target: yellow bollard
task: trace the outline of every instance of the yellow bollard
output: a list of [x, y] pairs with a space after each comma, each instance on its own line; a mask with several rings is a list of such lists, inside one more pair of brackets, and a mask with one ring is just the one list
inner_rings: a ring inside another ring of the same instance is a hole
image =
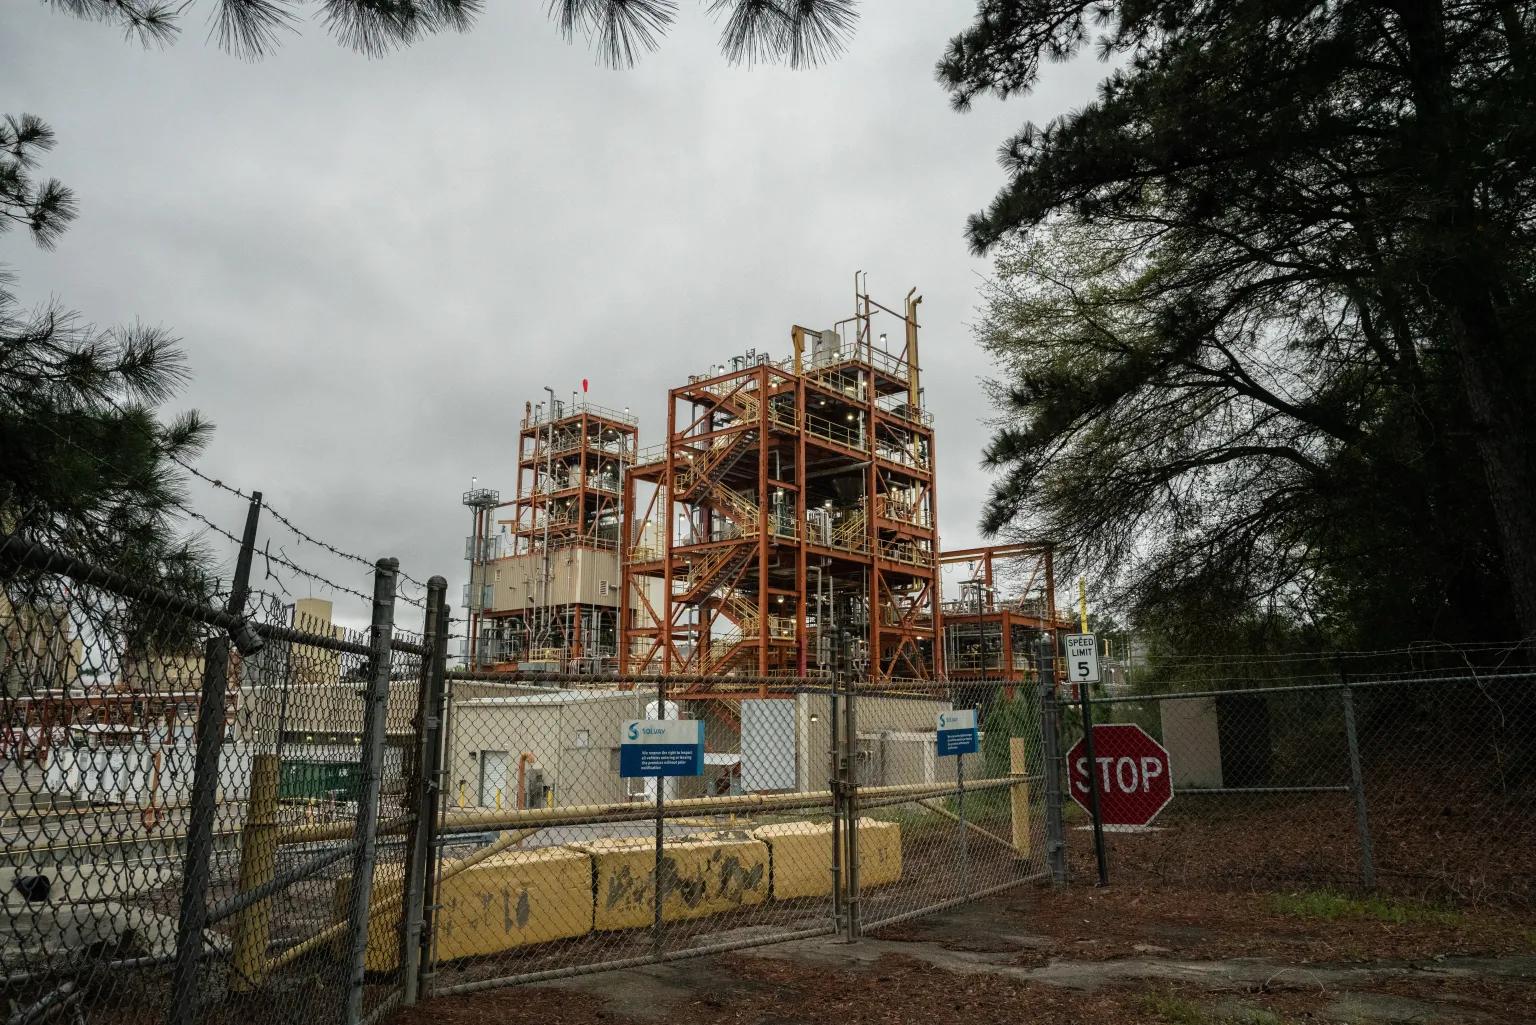
[[500, 788], [496, 788], [494, 792], [495, 807], [498, 811], [502, 809], [502, 793]]
[[[237, 892], [244, 893], [270, 882], [274, 877], [277, 848], [279, 773], [279, 761], [276, 754], [254, 754], [249, 797], [241, 833], [241, 858], [238, 870]], [[237, 913], [234, 920], [231, 954], [232, 964], [228, 985], [232, 992], [253, 992], [263, 987], [271, 928], [269, 898], [257, 902]]]
[[458, 799], [459, 808], [462, 809], [466, 807], [466, 786], [465, 782], [461, 780], [459, 784]]
[[1010, 738], [1010, 775], [1018, 777], [1020, 782], [1010, 788], [1013, 846], [1021, 857], [1028, 857], [1030, 849], [1029, 792], [1027, 780], [1027, 758], [1024, 738]]

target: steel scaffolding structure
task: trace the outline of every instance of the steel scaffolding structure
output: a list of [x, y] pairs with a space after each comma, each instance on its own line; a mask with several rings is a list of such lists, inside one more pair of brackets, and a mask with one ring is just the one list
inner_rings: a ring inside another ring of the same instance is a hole
[[[917, 307], [922, 299], [910, 291], [902, 313], [887, 309], [856, 287], [856, 313], [827, 331], [792, 328], [793, 355], [780, 361], [752, 351], [669, 391], [666, 441], [641, 459], [625, 480], [621, 670], [630, 673], [695, 673], [727, 681], [734, 674], [801, 676], [829, 662], [835, 644], [878, 680], [927, 679], [943, 674], [939, 629], [938, 543], [932, 419], [923, 408], [919, 376]], [[906, 344], [892, 352], [876, 326], [887, 317], [901, 325]]]
[[472, 564], [468, 603], [471, 611], [471, 662], [483, 666], [511, 669], [534, 662], [546, 668], [610, 671], [614, 667], [620, 641], [618, 544], [622, 520], [620, 508], [625, 475], [636, 459], [638, 430], [634, 416], [590, 403], [555, 399], [552, 392], [548, 403], [526, 404], [519, 435], [517, 490], [513, 500], [497, 505], [511, 514], [496, 521], [499, 531], [489, 532], [489, 516], [477, 519], [478, 532], [467, 539], [466, 554]]
[[1035, 678], [1035, 655], [1041, 632], [1072, 631], [1076, 623], [1056, 610], [1053, 552], [1048, 544], [1022, 543], [942, 552], [939, 563], [943, 572], [963, 571], [965, 575], [954, 582], [957, 597], [946, 595], [942, 605], [942, 632], [945, 664], [949, 680], [999, 680], [1012, 684]]

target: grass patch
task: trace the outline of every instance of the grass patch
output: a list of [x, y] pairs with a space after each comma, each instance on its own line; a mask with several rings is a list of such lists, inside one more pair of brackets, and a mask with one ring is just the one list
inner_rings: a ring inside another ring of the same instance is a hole
[[1261, 1009], [1247, 1009], [1234, 1016], [1219, 1014], [1194, 1001], [1174, 993], [1166, 992], [1145, 994], [1140, 1001], [1140, 1010], [1146, 1014], [1154, 1015], [1167, 1025], [1282, 1025], [1283, 1019], [1274, 1013]]
[[1216, 1019], [1204, 1008], [1195, 1002], [1172, 993], [1153, 993], [1143, 996], [1140, 1002], [1142, 1011], [1156, 1016], [1169, 1025], [1214, 1025]]
[[1272, 895], [1269, 899], [1270, 908], [1277, 913], [1298, 917], [1335, 921], [1347, 919], [1374, 920], [1396, 925], [1417, 924], [1452, 926], [1464, 924], [1464, 917], [1457, 912], [1417, 902], [1379, 897], [1354, 897], [1329, 891], [1306, 891], [1301, 893]]

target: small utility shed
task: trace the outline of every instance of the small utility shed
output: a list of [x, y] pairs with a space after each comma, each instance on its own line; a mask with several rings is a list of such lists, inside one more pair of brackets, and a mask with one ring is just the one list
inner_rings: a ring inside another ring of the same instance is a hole
[[[952, 777], [953, 759], [935, 759], [936, 717], [939, 712], [953, 710], [952, 701], [926, 695], [860, 694], [857, 698], [857, 713], [859, 780], [862, 785], [900, 785], [948, 781]], [[800, 791], [824, 789], [831, 741], [831, 701], [825, 693], [803, 693], [796, 696], [797, 774]], [[979, 755], [966, 755], [964, 767], [973, 780], [981, 775], [981, 761]]]
[[620, 725], [624, 720], [644, 717], [645, 692], [572, 690], [454, 698], [449, 709], [446, 740], [450, 785], [449, 803], [486, 807], [515, 808], [533, 802], [568, 806], [626, 801], [625, 781], [617, 773]]

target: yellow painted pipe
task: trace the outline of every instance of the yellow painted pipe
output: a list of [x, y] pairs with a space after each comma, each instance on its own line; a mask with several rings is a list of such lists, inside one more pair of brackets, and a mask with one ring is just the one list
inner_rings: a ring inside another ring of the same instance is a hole
[[962, 824], [968, 829], [984, 837], [992, 840], [1006, 847], [1014, 847], [1013, 842], [1003, 838], [968, 820], [962, 822], [959, 816], [933, 801], [924, 799], [916, 802], [921, 806], [951, 820]]
[[1027, 758], [1024, 738], [1010, 738], [1010, 773], [1019, 779], [1019, 783], [1010, 789], [1013, 846], [1020, 856], [1028, 856], [1030, 849], [1029, 788], [1027, 780]]
[[[637, 805], [631, 802], [498, 810], [489, 808], [445, 813], [440, 822], [457, 830], [538, 828], [575, 820], [594, 822], [628, 820], [637, 816]], [[751, 794], [730, 796], [671, 799], [666, 802], [667, 811], [679, 816], [763, 812], [779, 809], [798, 809], [832, 801], [831, 791], [797, 793]], [[955, 787], [949, 783], [860, 786], [857, 792], [862, 799], [908, 798], [914, 801], [924, 798], [950, 795]], [[282, 831], [277, 839], [281, 845], [352, 838], [355, 823], [332, 823], [314, 827], [291, 827]], [[1017, 785], [1017, 779], [1011, 776], [968, 781], [966, 786], [980, 789]], [[380, 825], [377, 835], [394, 835], [406, 832], [412, 817], [406, 816]]]
[[[247, 893], [270, 882], [274, 877], [278, 843], [277, 815], [279, 788], [279, 759], [274, 753], [254, 754], [246, 817], [241, 830], [237, 893]], [[231, 992], [251, 992], [262, 988], [267, 948], [271, 930], [270, 897], [254, 903], [237, 913], [233, 924], [232, 967], [228, 984]]]

